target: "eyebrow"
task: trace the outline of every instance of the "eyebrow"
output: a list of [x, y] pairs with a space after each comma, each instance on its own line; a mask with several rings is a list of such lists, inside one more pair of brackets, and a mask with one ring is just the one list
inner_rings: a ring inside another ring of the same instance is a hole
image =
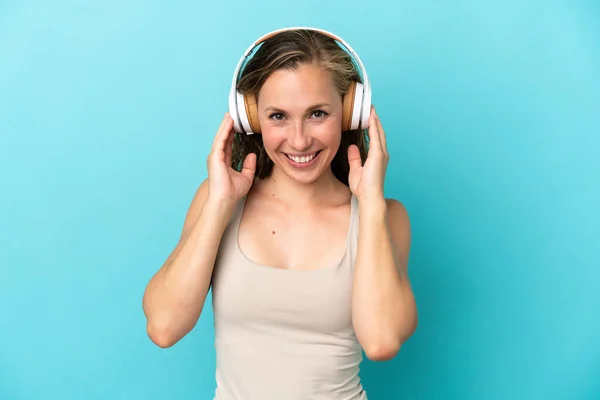
[[[332, 106], [328, 103], [318, 103], [307, 108], [307, 110], [312, 110], [320, 108], [328, 107]], [[265, 113], [269, 111], [274, 112], [278, 112], [285, 113], [285, 110], [282, 109], [277, 107], [272, 106], [268, 106], [264, 108]]]

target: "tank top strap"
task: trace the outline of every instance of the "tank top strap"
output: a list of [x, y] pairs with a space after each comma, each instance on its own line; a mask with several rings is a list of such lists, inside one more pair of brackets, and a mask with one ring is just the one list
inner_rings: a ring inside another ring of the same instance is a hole
[[222, 244], [230, 243], [237, 243], [237, 233], [240, 223], [243, 209], [246, 199], [246, 195], [239, 200], [237, 202], [228, 222], [227, 226], [223, 234]]
[[358, 247], [359, 220], [359, 209], [358, 198], [352, 193], [351, 200], [351, 208], [349, 228], [348, 237], [348, 251], [350, 258], [352, 264], [354, 264]]
[[237, 231], [239, 227], [241, 220], [241, 219], [246, 202], [247, 198], [247, 195], [244, 195], [241, 199], [237, 201], [235, 209], [231, 219], [231, 225], [233, 229], [233, 230]]

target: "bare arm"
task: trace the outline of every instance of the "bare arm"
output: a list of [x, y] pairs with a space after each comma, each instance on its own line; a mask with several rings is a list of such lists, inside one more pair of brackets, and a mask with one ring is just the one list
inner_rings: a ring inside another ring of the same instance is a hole
[[217, 204], [207, 199], [208, 184], [205, 180], [196, 193], [186, 217], [181, 237], [177, 245], [163, 265], [150, 281], [143, 296], [143, 307], [147, 320], [147, 332], [152, 341], [160, 347], [169, 347], [173, 345], [194, 328], [201, 314], [209, 288], [215, 260], [222, 235], [232, 212], [231, 207], [223, 203]]
[[373, 360], [387, 360], [393, 358], [399, 350], [403, 342], [413, 334], [417, 325], [417, 313], [416, 304], [408, 277], [407, 266], [410, 244], [410, 223], [405, 208], [397, 200], [382, 200], [360, 206], [359, 241], [355, 272], [355, 281], [353, 289], [353, 322], [358, 339], [365, 351], [367, 357]]
[[238, 200], [248, 192], [253, 182], [256, 164], [256, 154], [250, 154], [245, 158], [242, 170], [238, 172], [232, 168], [233, 121], [227, 112], [215, 137], [207, 162], [209, 178], [200, 185], [189, 208], [181, 235], [177, 245], [168, 258], [148, 284], [143, 297], [143, 308], [146, 318], [146, 329], [149, 336], [154, 343], [163, 348], [172, 346], [193, 329], [201, 314], [210, 285], [215, 261], [222, 236]]

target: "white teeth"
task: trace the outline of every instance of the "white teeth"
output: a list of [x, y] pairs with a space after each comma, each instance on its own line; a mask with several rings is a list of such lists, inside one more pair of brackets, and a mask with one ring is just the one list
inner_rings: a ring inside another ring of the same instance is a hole
[[304, 156], [300, 157], [288, 155], [286, 156], [295, 162], [298, 163], [305, 163], [310, 161], [315, 157], [316, 153], [315, 153], [308, 156]]

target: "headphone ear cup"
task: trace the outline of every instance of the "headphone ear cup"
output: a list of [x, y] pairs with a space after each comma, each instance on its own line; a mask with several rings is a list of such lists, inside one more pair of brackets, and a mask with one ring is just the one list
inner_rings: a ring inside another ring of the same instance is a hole
[[355, 93], [354, 97], [355, 97], [353, 105], [351, 125], [351, 130], [356, 130], [360, 128], [364, 128], [364, 121], [361, 120], [364, 119], [364, 115], [362, 115], [363, 103], [364, 88], [363, 83], [357, 82], [355, 86]]
[[352, 117], [354, 106], [356, 87], [357, 82], [352, 81], [349, 86], [347, 91], [343, 98], [342, 126], [342, 132], [347, 131], [351, 129], [352, 121]]
[[249, 126], [252, 132], [257, 133], [261, 133], [261, 129], [259, 120], [258, 115], [258, 106], [256, 97], [253, 93], [249, 93], [244, 96], [244, 104]]
[[239, 129], [234, 125], [236, 132], [241, 133], [247, 133], [250, 129], [248, 119], [245, 106], [245, 96], [238, 91], [236, 91], [236, 110], [238, 119], [233, 121], [238, 121]]
[[354, 81], [352, 81], [343, 99], [343, 116], [342, 131], [353, 130], [358, 129], [361, 121], [364, 88], [362, 83]]
[[229, 97], [229, 112], [232, 119], [234, 123], [233, 127], [234, 131], [239, 133], [243, 132], [243, 129], [238, 111], [239, 109], [238, 105], [237, 92], [232, 90]]

